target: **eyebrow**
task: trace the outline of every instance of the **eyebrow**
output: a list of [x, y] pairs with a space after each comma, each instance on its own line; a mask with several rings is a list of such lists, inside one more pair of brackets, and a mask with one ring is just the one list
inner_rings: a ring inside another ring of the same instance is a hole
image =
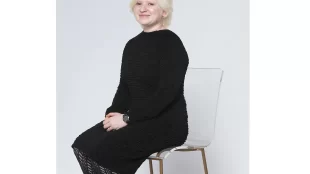
[[[152, 0], [147, 0], [146, 2], [150, 3], [154, 3], [155, 5], [156, 1]], [[135, 1], [141, 3], [143, 3], [139, 0]]]

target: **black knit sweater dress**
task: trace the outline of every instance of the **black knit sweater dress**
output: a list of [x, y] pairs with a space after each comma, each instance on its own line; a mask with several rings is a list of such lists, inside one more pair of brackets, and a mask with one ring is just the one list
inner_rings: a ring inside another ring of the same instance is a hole
[[[173, 31], [167, 29], [148, 32], [143, 31], [128, 41], [125, 46], [123, 53], [122, 60], [119, 85], [114, 97], [111, 106], [107, 108], [105, 114], [112, 112], [117, 112], [122, 113], [127, 112], [130, 117], [130, 123], [126, 126], [117, 130], [107, 132], [103, 127], [103, 120], [79, 135], [71, 146], [75, 151], [81, 165], [87, 163], [91, 163], [98, 166], [98, 171], [92, 171], [95, 173], [101, 173], [112, 174], [134, 174], [144, 161], [152, 154], [165, 148], [182, 145], [185, 142], [188, 135], [188, 118], [184, 93], [184, 81], [189, 62], [188, 56], [185, 48], [180, 38]], [[86, 169], [82, 167], [83, 172], [87, 173]]]

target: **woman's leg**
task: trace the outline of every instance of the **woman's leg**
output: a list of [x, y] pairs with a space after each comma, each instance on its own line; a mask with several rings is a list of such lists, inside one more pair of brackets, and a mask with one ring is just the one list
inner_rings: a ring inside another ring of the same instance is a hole
[[83, 174], [117, 174], [117, 173], [110, 171], [110, 170], [99, 165], [94, 161], [90, 158], [84, 153], [80, 151], [76, 148], [73, 148], [74, 152], [75, 155], [80, 165], [83, 172]]

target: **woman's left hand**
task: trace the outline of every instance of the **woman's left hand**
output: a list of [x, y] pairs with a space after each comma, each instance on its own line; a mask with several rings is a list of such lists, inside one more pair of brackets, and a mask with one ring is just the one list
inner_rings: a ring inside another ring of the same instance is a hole
[[103, 122], [104, 128], [105, 129], [107, 129], [107, 131], [116, 130], [117, 130], [123, 127], [127, 126], [127, 123], [123, 121], [123, 114], [115, 112], [113, 112], [108, 114], [107, 114]]

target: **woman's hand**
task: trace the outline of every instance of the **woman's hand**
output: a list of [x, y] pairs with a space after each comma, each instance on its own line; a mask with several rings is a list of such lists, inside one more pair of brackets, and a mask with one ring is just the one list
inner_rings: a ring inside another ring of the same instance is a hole
[[107, 131], [116, 130], [117, 130], [123, 127], [127, 126], [127, 123], [123, 121], [123, 114], [115, 112], [110, 112], [112, 113], [107, 114], [103, 122], [104, 128], [105, 129], [107, 129]]

